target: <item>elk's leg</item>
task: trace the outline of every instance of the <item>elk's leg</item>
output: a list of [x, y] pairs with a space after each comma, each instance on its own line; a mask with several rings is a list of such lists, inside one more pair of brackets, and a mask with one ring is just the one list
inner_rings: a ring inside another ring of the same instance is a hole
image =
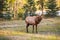
[[33, 28], [32, 32], [34, 33], [34, 26], [33, 24]]
[[27, 24], [26, 27], [26, 31], [28, 34], [28, 28], [29, 24]]
[[37, 32], [37, 24], [36, 26], [36, 34]]

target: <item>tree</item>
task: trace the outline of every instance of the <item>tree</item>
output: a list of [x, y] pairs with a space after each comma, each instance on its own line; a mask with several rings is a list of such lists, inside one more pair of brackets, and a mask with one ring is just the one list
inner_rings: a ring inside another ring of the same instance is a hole
[[[10, 0], [0, 0], [0, 17], [7, 18], [7, 19], [10, 18], [11, 18], [10, 13], [11, 9], [10, 11], [10, 3], [9, 5]], [[7, 16], [8, 16], [9, 17], [7, 17]]]
[[8, 2], [10, 2], [8, 0], [4, 0], [4, 1], [3, 5], [4, 3], [3, 7], [3, 11], [8, 12], [10, 11], [10, 6]]
[[32, 11], [36, 11], [35, 4], [34, 0], [28, 0], [29, 11], [32, 12]]
[[48, 10], [47, 11], [47, 16], [54, 17], [56, 16], [58, 8], [56, 2], [56, 0], [48, 0], [46, 5]]
[[2, 0], [0, 0], [0, 18], [4, 17], [3, 16], [2, 12], [3, 10], [3, 5], [4, 1]]
[[[19, 15], [17, 15], [24, 12], [22, 12], [23, 10], [21, 6], [22, 5], [24, 4], [21, 4], [21, 0], [17, 1], [19, 0], [6, 0], [6, 1], [8, 5], [6, 5], [10, 7], [8, 8], [7, 6], [7, 9], [9, 9], [9, 12], [13, 14], [13, 19], [18, 19]], [[6, 7], [6, 6], [5, 5], [5, 7]]]
[[37, 4], [41, 6], [38, 8], [42, 10], [42, 14], [43, 16], [44, 4], [45, 0], [40, 0], [36, 2], [38, 3]]
[[22, 8], [23, 6], [23, 0], [22, 1], [20, 0], [10, 0], [10, 4], [12, 11], [13, 15], [14, 14], [13, 18], [16, 19], [20, 19], [18, 18], [22, 17], [23, 12], [24, 14], [24, 9]]
[[5, 0], [0, 0], [0, 12], [3, 11], [3, 7], [4, 3], [3, 5], [4, 1]]
[[[32, 16], [36, 10], [35, 3], [34, 0], [27, 0], [27, 4], [24, 5], [25, 13], [24, 15], [25, 15], [25, 18], [28, 15]], [[32, 15], [31, 15], [32, 14]]]

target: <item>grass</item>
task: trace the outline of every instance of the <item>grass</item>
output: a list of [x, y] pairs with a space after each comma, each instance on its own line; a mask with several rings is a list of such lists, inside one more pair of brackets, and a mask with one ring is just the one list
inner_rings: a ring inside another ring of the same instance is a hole
[[0, 39], [1, 40], [11, 40], [9, 38], [1, 36]]
[[[59, 32], [60, 28], [60, 24], [58, 23], [56, 23], [52, 25], [46, 25], [48, 24], [44, 25], [40, 25], [39, 23], [38, 28], [38, 32], [40, 33], [43, 32], [41, 33], [46, 32], [44, 33], [48, 32], [52, 32], [51, 33], [55, 32]], [[21, 22], [20, 26], [21, 25], [22, 26], [12, 27], [6, 27], [0, 28], [2, 30], [8, 30], [15, 31], [26, 32], [26, 28], [24, 24], [23, 26], [24, 22], [25, 21]], [[29, 33], [32, 33], [32, 26], [30, 26], [29, 29]]]
[[[16, 20], [16, 21], [8, 21], [8, 22], [6, 21], [7, 24], [14, 24], [15, 23], [19, 24], [20, 26], [16, 26], [16, 27], [2, 27], [0, 28], [0, 40], [8, 40], [9, 39], [3, 36], [25, 36], [30, 38], [27, 38], [28, 40], [60, 40], [60, 21], [59, 21], [60, 19], [57, 18], [58, 19], [54, 18], [54, 19], [52, 19], [51, 21], [44, 20], [41, 22], [41, 24], [38, 25], [38, 34], [32, 33], [32, 26], [29, 27], [29, 33], [26, 33], [26, 29], [25, 26], [26, 26], [24, 21], [21, 20]], [[53, 20], [53, 21], [52, 20]], [[52, 22], [51, 21], [52, 21]], [[35, 31], [35, 30], [34, 31]], [[28, 35], [28, 36], [27, 35]], [[37, 36], [36, 36], [37, 35]], [[6, 39], [5, 39], [6, 38]]]
[[58, 40], [55, 38], [45, 38], [37, 37], [33, 37], [29, 40]]
[[23, 36], [30, 37], [26, 39], [29, 40], [60, 40], [60, 36], [52, 35], [46, 35], [34, 34], [26, 33], [14, 31], [10, 31], [4, 30], [0, 30], [0, 40], [9, 40], [7, 39], [11, 40], [5, 36], [21, 36], [21, 37]]
[[21, 36], [27, 34], [27, 33], [16, 31], [4, 30], [0, 30], [0, 36], [16, 36], [20, 35]]

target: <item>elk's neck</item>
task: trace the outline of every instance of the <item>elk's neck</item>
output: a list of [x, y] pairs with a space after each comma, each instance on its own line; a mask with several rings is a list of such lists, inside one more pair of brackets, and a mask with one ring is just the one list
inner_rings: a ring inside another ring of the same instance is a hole
[[38, 24], [41, 22], [42, 18], [41, 16], [37, 16], [36, 23], [37, 21], [37, 25]]

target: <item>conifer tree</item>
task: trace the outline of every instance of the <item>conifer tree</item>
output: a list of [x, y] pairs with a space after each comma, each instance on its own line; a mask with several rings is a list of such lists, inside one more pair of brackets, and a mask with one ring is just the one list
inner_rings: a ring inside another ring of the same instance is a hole
[[58, 8], [56, 2], [56, 0], [48, 0], [47, 5], [46, 3], [47, 7], [48, 10], [47, 11], [47, 16], [54, 17], [56, 16]]

